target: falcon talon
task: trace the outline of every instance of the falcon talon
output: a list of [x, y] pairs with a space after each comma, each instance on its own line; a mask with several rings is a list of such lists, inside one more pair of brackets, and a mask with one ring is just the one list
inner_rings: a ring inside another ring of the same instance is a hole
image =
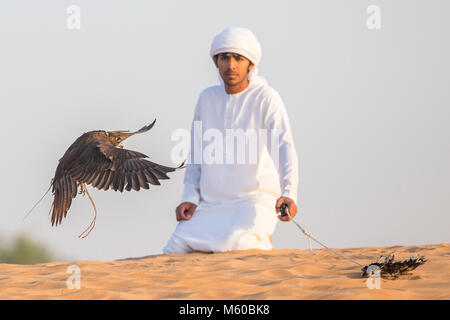
[[85, 196], [86, 192], [86, 188], [84, 184], [80, 184], [80, 187], [79, 194]]

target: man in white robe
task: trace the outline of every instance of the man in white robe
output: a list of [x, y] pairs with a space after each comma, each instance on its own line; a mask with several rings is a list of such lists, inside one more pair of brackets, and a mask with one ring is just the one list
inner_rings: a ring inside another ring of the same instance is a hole
[[279, 219], [287, 222], [290, 218], [277, 216], [282, 202], [287, 204], [292, 218], [297, 214], [298, 160], [287, 112], [279, 94], [267, 84], [266, 80], [257, 74], [257, 67], [261, 57], [261, 46], [251, 31], [244, 28], [235, 27], [226, 29], [215, 37], [211, 46], [210, 54], [218, 70], [222, 81], [220, 85], [210, 87], [202, 91], [196, 104], [191, 130], [191, 149], [184, 177], [184, 189], [180, 205], [176, 208], [176, 216], [179, 223], [164, 249], [163, 253], [216, 252], [235, 250], [258, 249], [268, 250], [273, 249], [271, 237]]

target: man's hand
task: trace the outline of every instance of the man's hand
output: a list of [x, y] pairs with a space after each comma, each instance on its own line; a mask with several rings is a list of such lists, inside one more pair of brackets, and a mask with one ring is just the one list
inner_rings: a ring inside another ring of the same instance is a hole
[[177, 221], [188, 220], [190, 220], [197, 206], [193, 203], [189, 202], [182, 202], [176, 209], [176, 217]]
[[297, 207], [295, 203], [291, 198], [282, 196], [283, 197], [281, 197], [277, 199], [275, 209], [277, 214], [280, 212], [280, 208], [283, 203], [287, 203], [290, 216], [285, 216], [284, 217], [278, 216], [278, 218], [282, 221], [290, 221], [292, 217], [293, 219], [297, 213]]

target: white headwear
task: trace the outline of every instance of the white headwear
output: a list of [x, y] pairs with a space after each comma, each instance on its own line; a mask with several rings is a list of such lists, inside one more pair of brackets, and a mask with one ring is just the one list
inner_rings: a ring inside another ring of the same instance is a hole
[[254, 66], [248, 75], [248, 80], [256, 79], [257, 73], [257, 67], [261, 59], [262, 54], [261, 45], [252, 32], [248, 29], [240, 27], [231, 27], [224, 30], [213, 38], [214, 39], [211, 45], [210, 54], [211, 57], [220, 53], [231, 52], [239, 54], [250, 60], [254, 65]]

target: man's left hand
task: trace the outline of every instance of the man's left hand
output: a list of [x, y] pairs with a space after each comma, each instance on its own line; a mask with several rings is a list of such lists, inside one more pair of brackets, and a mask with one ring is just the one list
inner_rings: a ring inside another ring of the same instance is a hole
[[287, 203], [290, 216], [291, 217], [287, 216], [281, 217], [279, 214], [278, 217], [281, 221], [289, 221], [293, 218], [294, 218], [297, 213], [297, 207], [295, 203], [292, 199], [288, 197], [283, 196], [277, 199], [275, 208], [277, 215], [280, 211], [280, 208], [283, 203]]

